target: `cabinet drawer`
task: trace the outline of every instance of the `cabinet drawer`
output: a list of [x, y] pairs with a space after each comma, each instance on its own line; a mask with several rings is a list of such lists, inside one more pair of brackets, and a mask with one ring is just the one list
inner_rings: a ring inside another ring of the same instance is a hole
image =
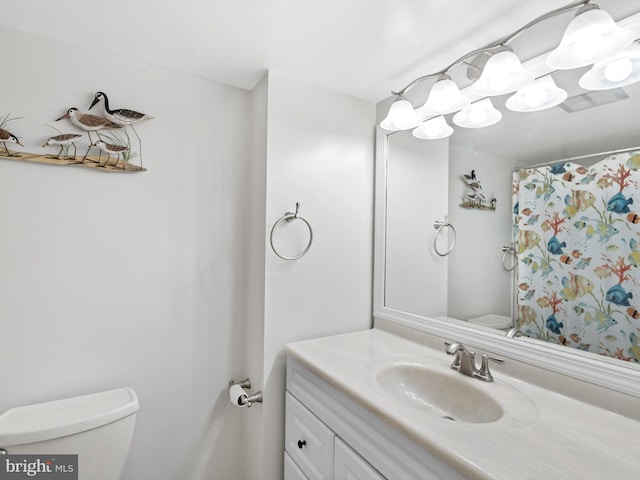
[[334, 433], [287, 391], [286, 401], [285, 450], [304, 473], [309, 480], [328, 480], [333, 479]]
[[302, 471], [295, 463], [286, 451], [284, 454], [284, 480], [308, 480]]
[[385, 480], [383, 476], [350, 447], [339, 438], [335, 437], [334, 464], [334, 478], [341, 480]]

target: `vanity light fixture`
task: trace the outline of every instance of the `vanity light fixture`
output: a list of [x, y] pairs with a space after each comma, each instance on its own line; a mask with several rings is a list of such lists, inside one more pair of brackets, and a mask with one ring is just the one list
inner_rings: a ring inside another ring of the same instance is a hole
[[625, 86], [640, 81], [640, 44], [634, 43], [630, 48], [603, 61], [598, 62], [587, 72], [580, 78], [579, 85], [583, 88], [589, 90], [603, 90]]
[[485, 98], [473, 103], [454, 115], [453, 122], [457, 125], [466, 128], [480, 128], [490, 126], [496, 124], [501, 120], [502, 116], [501, 112], [494, 107], [490, 98]]
[[399, 95], [391, 106], [385, 119], [380, 123], [380, 127], [390, 131], [403, 130], [415, 128], [422, 120], [411, 104], [403, 95]]
[[593, 4], [587, 3], [577, 11], [576, 16], [567, 27], [559, 46], [553, 50], [547, 59], [548, 66], [555, 69], [571, 69], [589, 65], [606, 59], [627, 48], [633, 43], [635, 35], [629, 30], [618, 27], [609, 14]]
[[565, 101], [568, 95], [566, 91], [557, 86], [551, 75], [547, 75], [537, 79], [532, 83], [520, 89], [506, 101], [506, 107], [512, 111], [521, 112], [531, 112], [538, 111], [554, 107]]
[[534, 79], [533, 74], [525, 69], [517, 56], [510, 47], [504, 47], [492, 55], [488, 60], [479, 79], [473, 85], [472, 89], [474, 93], [483, 96], [495, 96], [513, 92], [526, 85], [531, 83]]
[[444, 117], [441, 115], [426, 121], [413, 130], [412, 134], [415, 138], [434, 140], [448, 137], [453, 133], [453, 129], [446, 121]]
[[446, 73], [439, 76], [436, 82], [430, 91], [429, 95], [425, 104], [417, 110], [423, 114], [427, 117], [434, 115], [441, 115], [455, 112], [470, 104], [470, 100], [463, 96], [455, 82]]
[[[479, 128], [497, 123], [503, 115], [493, 107], [489, 97], [516, 92], [507, 102], [507, 108], [520, 112], [536, 111], [559, 105], [566, 97], [566, 92], [558, 87], [549, 75], [534, 81], [534, 75], [523, 67], [521, 62], [508, 43], [521, 34], [539, 23], [556, 16], [577, 9], [576, 15], [566, 28], [561, 42], [547, 57], [546, 64], [549, 69], [569, 69], [596, 63], [590, 71], [582, 77], [580, 84], [583, 88], [595, 90], [613, 88], [630, 84], [640, 80], [640, 46], [636, 45], [621, 53], [633, 44], [635, 36], [631, 30], [620, 28], [609, 15], [589, 0], [579, 0], [539, 16], [514, 32], [487, 45], [463, 55], [441, 71], [418, 77], [401, 90], [391, 92], [397, 97], [380, 127], [389, 131], [415, 129], [413, 134], [419, 138], [442, 138], [451, 134], [447, 129], [451, 128], [441, 116], [456, 112], [452, 122], [466, 128]], [[448, 73], [459, 65], [468, 65], [467, 77], [474, 81], [469, 90], [471, 98], [487, 97], [470, 105], [468, 101]], [[415, 110], [404, 94], [422, 82], [435, 78], [435, 82], [424, 105]]]

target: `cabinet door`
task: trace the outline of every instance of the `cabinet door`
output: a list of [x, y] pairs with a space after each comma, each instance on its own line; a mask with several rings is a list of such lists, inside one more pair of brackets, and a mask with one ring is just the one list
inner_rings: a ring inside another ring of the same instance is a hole
[[286, 401], [285, 450], [304, 473], [309, 480], [333, 480], [333, 458], [334, 448], [333, 444], [335, 434], [311, 412], [289, 393], [287, 392]]
[[284, 457], [284, 480], [308, 480], [302, 471], [295, 463], [291, 458], [288, 453], [285, 452]]
[[334, 463], [334, 476], [335, 480], [384, 480], [383, 476], [338, 437], [335, 438]]

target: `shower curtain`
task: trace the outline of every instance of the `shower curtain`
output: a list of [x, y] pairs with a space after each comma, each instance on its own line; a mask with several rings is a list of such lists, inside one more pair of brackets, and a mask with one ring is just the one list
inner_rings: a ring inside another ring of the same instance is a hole
[[640, 216], [640, 151], [609, 156], [589, 168], [571, 163], [560, 163], [538, 168], [523, 169], [514, 173], [513, 190], [514, 242], [517, 255], [516, 308], [517, 327], [526, 335], [632, 362], [640, 362]]

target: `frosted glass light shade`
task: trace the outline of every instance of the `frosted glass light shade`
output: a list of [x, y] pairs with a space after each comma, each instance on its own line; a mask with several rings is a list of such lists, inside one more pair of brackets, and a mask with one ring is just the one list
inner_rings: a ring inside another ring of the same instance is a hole
[[427, 121], [413, 130], [412, 135], [417, 138], [422, 139], [429, 139], [431, 140], [445, 138], [451, 135], [454, 131], [452, 127], [448, 124], [443, 116], [438, 116]]
[[463, 96], [455, 82], [447, 75], [441, 75], [438, 79], [430, 91], [428, 98], [425, 104], [419, 109], [420, 113], [426, 116], [437, 115], [443, 115], [457, 111], [468, 105], [471, 102]]
[[566, 91], [558, 87], [551, 76], [547, 75], [536, 80], [531, 84], [520, 89], [506, 101], [506, 107], [513, 111], [520, 112], [533, 112], [551, 108], [561, 103], [566, 99], [568, 95]]
[[414, 109], [410, 102], [400, 95], [391, 106], [385, 119], [380, 123], [380, 127], [385, 130], [391, 131], [404, 130], [415, 128], [420, 123], [421, 119]]
[[511, 50], [503, 50], [493, 55], [487, 62], [480, 77], [474, 84], [472, 88], [473, 92], [483, 96], [495, 96], [513, 92], [534, 80], [533, 74], [525, 70], [517, 56]]
[[554, 69], [572, 69], [592, 64], [605, 59], [629, 47], [635, 39], [634, 32], [618, 27], [609, 14], [593, 5], [587, 5], [591, 9], [578, 13], [568, 26], [558, 47], [551, 52], [547, 59], [547, 65]]
[[630, 48], [603, 61], [598, 62], [587, 72], [580, 78], [579, 85], [583, 88], [589, 90], [602, 90], [621, 87], [640, 81], [640, 45], [634, 43]]
[[502, 116], [501, 112], [494, 108], [490, 98], [486, 98], [477, 102], [473, 103], [454, 115], [453, 122], [457, 125], [466, 128], [480, 128], [489, 126], [497, 123], [501, 120]]

